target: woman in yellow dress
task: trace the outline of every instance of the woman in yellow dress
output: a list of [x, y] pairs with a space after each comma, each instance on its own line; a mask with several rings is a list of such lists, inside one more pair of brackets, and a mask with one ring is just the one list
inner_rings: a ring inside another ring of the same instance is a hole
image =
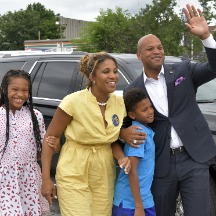
[[[118, 139], [120, 129], [125, 113], [125, 108], [123, 98], [114, 94], [118, 80], [118, 71], [116, 59], [104, 52], [92, 54], [87, 54], [81, 58], [80, 70], [89, 80], [86, 89], [67, 95], [60, 104], [47, 130], [45, 137], [53, 135], [58, 138], [64, 133], [66, 141], [62, 148], [59, 159], [56, 171], [56, 179], [61, 216], [111, 216], [115, 178], [115, 164], [113, 154], [118, 161], [119, 165], [125, 167], [125, 172], [130, 171], [130, 161], [125, 157], [121, 148], [115, 141]], [[55, 194], [55, 188], [50, 178], [50, 167], [53, 150], [43, 145], [42, 156], [42, 193], [51, 204]]]

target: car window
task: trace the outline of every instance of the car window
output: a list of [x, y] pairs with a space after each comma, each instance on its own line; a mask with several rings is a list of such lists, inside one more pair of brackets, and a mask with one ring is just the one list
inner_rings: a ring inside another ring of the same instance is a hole
[[133, 79], [135, 79], [139, 76], [141, 75], [143, 68], [143, 67], [142, 63], [139, 61], [135, 62], [131, 62], [128, 64], [127, 65], [129, 68], [133, 73], [132, 76], [133, 74]]
[[61, 99], [68, 94], [70, 84], [73, 78], [74, 80], [75, 78], [72, 73], [77, 73], [77, 63], [71, 62], [64, 62], [58, 61], [60, 62], [52, 62], [42, 63], [45, 65], [44, 69], [43, 69], [43, 65], [39, 68], [42, 68], [43, 72], [41, 80], [38, 80], [39, 84], [38, 90], [37, 97], [47, 98], [54, 99]]
[[1, 62], [0, 65], [0, 84], [2, 80], [2, 79], [6, 72], [12, 69], [16, 70], [17, 69], [22, 69], [22, 68], [25, 64], [26, 63], [21, 61], [19, 62]]
[[119, 76], [119, 79], [117, 85], [116, 90], [123, 90], [129, 83], [128, 79], [126, 78], [123, 72], [119, 70], [118, 72]]
[[196, 95], [196, 100], [199, 102], [203, 101], [203, 102], [207, 101], [205, 102], [216, 100], [216, 79], [213, 80], [199, 87]]
[[[79, 70], [81, 69], [78, 69], [78, 71], [74, 87], [74, 91], [78, 91], [86, 88], [86, 84], [88, 81], [88, 80], [84, 74]], [[80, 65], [79, 66], [80, 68]]]

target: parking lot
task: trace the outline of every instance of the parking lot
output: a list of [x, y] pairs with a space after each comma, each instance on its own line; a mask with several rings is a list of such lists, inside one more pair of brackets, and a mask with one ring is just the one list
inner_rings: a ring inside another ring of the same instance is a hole
[[58, 203], [58, 200], [54, 200], [53, 203], [52, 207], [50, 208], [50, 212], [49, 216], [60, 216], [60, 214], [61, 216], [60, 211]]
[[[60, 216], [60, 214], [61, 216], [60, 211], [58, 203], [58, 200], [54, 200], [52, 206], [50, 208], [50, 214], [47, 216]], [[51, 178], [53, 181], [54, 182], [55, 182], [55, 178], [53, 174], [51, 174]]]

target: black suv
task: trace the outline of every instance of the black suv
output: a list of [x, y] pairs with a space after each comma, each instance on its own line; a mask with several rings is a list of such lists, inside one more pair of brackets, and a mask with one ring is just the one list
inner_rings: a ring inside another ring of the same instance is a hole
[[[0, 83], [3, 76], [9, 69], [22, 69], [30, 73], [32, 78], [33, 94], [33, 99], [35, 107], [40, 110], [43, 114], [46, 126], [46, 128], [49, 124], [57, 107], [65, 95], [82, 89], [86, 87], [86, 80], [79, 70], [79, 65], [80, 57], [84, 55], [84, 52], [60, 53], [54, 53], [34, 52], [30, 53], [22, 51], [24, 52], [15, 52], [11, 54], [2, 55], [0, 59]], [[197, 94], [197, 101], [207, 121], [216, 144], [216, 79], [209, 82], [199, 88]], [[117, 94], [122, 94], [122, 90], [142, 73], [142, 64], [137, 58], [135, 54], [110, 54], [117, 59], [119, 71], [119, 82], [116, 91]], [[212, 212], [211, 216], [216, 216], [216, 165], [212, 164], [210, 167], [210, 180], [211, 198]], [[171, 64], [177, 62], [182, 62], [181, 58], [166, 55], [165, 62]], [[178, 199], [177, 212], [178, 216], [183, 215], [183, 211], [180, 198]], [[55, 170], [56, 165], [58, 158], [58, 154], [53, 156], [52, 166], [52, 170]]]

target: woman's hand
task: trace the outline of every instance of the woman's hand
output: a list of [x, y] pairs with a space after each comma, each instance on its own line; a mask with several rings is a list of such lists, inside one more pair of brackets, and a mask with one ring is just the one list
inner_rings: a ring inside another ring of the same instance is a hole
[[57, 194], [56, 187], [52, 181], [51, 179], [45, 179], [47, 180], [42, 179], [42, 184], [41, 191], [42, 195], [46, 198], [50, 205], [52, 205], [52, 203], [53, 199], [57, 199], [57, 195], [55, 194]]
[[124, 168], [125, 175], [126, 174], [128, 174], [130, 172], [131, 168], [131, 162], [128, 157], [122, 157], [118, 159], [118, 163], [120, 167], [120, 168]]
[[59, 152], [61, 147], [60, 144], [60, 138], [58, 138], [54, 136], [48, 136], [47, 138], [46, 136], [46, 141], [50, 147], [54, 150], [55, 153]]

